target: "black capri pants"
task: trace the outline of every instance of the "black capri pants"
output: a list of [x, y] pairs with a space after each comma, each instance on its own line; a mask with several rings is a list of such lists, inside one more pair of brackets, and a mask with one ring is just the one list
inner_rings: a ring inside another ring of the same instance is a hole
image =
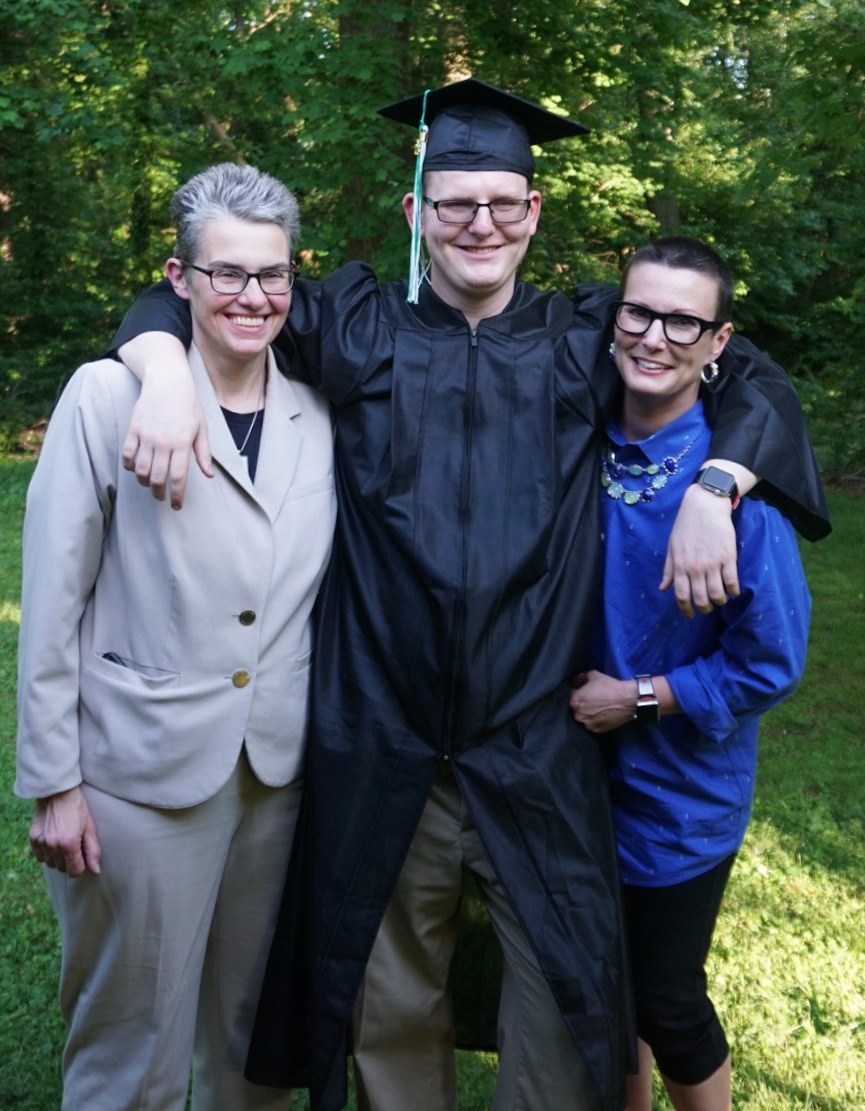
[[665, 887], [623, 886], [624, 905], [636, 1004], [638, 1036], [650, 1046], [662, 1076], [685, 1086], [703, 1082], [717, 1070], [729, 1053], [728, 1042], [707, 992], [705, 965], [719, 909], [735, 857], [734, 853], [709, 871], [682, 883]]

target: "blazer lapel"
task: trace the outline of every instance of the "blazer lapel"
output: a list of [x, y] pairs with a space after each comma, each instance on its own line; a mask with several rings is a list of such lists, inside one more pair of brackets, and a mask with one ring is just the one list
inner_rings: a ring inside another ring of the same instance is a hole
[[207, 427], [210, 447], [214, 461], [248, 493], [255, 497], [255, 489], [250, 479], [246, 462], [240, 455], [234, 440], [231, 434], [200, 354], [193, 344], [189, 350], [189, 358], [196, 390], [204, 415]]
[[294, 422], [302, 411], [297, 392], [289, 380], [278, 370], [272, 351], [268, 350], [268, 379], [265, 410], [254, 491], [257, 498], [273, 522], [277, 518], [293, 482], [301, 445], [301, 435]]
[[298, 395], [292, 385], [279, 370], [272, 352], [267, 350], [267, 386], [255, 485], [251, 482], [245, 460], [241, 457], [227, 424], [200, 355], [193, 344], [189, 353], [195, 387], [206, 419], [211, 451], [214, 461], [260, 504], [272, 522], [277, 518], [293, 481], [301, 445], [301, 436], [293, 421], [302, 413]]

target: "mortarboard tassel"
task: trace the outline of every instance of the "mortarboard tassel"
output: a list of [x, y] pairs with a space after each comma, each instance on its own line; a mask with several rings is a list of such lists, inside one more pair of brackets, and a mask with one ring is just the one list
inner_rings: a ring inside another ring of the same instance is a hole
[[416, 158], [413, 193], [414, 198], [411, 237], [409, 279], [407, 302], [413, 304], [418, 302], [419, 289], [424, 271], [422, 256], [421, 221], [423, 198], [423, 167], [426, 151], [426, 145], [429, 128], [426, 123], [426, 102], [430, 90], [424, 90], [422, 109], [416, 148]]

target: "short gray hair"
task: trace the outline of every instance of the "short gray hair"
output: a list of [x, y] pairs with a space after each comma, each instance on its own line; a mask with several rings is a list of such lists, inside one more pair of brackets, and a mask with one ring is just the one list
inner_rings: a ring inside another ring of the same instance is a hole
[[194, 176], [173, 194], [171, 209], [176, 228], [175, 255], [184, 261], [196, 260], [200, 249], [203, 227], [209, 220], [228, 217], [260, 223], [278, 224], [288, 238], [291, 249], [295, 249], [300, 233], [299, 207], [295, 197], [284, 185], [273, 177], [251, 166], [221, 162]]

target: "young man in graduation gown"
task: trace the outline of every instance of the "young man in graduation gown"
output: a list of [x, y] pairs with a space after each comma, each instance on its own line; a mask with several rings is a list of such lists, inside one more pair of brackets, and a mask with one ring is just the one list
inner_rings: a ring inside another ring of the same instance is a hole
[[[585, 664], [600, 568], [596, 471], [601, 433], [617, 375], [604, 353], [609, 292], [590, 291], [575, 301], [515, 280], [540, 214], [530, 143], [579, 133], [583, 127], [479, 82], [468, 80], [384, 110], [385, 116], [429, 124], [421, 189], [403, 199], [406, 214], [425, 240], [432, 267], [407, 302], [405, 282], [380, 285], [366, 265], [351, 263], [320, 284], [297, 282], [289, 329], [281, 338], [294, 374], [307, 377], [331, 399], [336, 420], [339, 512], [333, 560], [320, 597], [304, 807], [249, 1062], [249, 1078], [271, 1085], [310, 1086], [313, 1108], [338, 1109], [346, 1102], [346, 1053], [354, 1052], [359, 1106], [385, 1111], [438, 1111], [457, 1106], [448, 978], [456, 940], [463, 866], [472, 871], [503, 948], [504, 965], [495, 1108], [610, 1110], [622, 1107], [630, 1040], [627, 976], [622, 952], [615, 848], [598, 743], [570, 719], [570, 680]], [[690, 513], [729, 520], [735, 487], [755, 481], [814, 539], [828, 531], [826, 510], [801, 412], [784, 375], [744, 341], [724, 355], [712, 460], [728, 471], [723, 490], [694, 488]], [[114, 341], [133, 367], [149, 352], [145, 395], [179, 396], [178, 354], [189, 337], [182, 304], [158, 288], [136, 304]], [[144, 416], [128, 439], [127, 456], [144, 478], [157, 437], [140, 436]], [[154, 480], [161, 490], [170, 476], [176, 502], [184, 453], [157, 452]], [[699, 605], [724, 595], [717, 569], [693, 587]]]

